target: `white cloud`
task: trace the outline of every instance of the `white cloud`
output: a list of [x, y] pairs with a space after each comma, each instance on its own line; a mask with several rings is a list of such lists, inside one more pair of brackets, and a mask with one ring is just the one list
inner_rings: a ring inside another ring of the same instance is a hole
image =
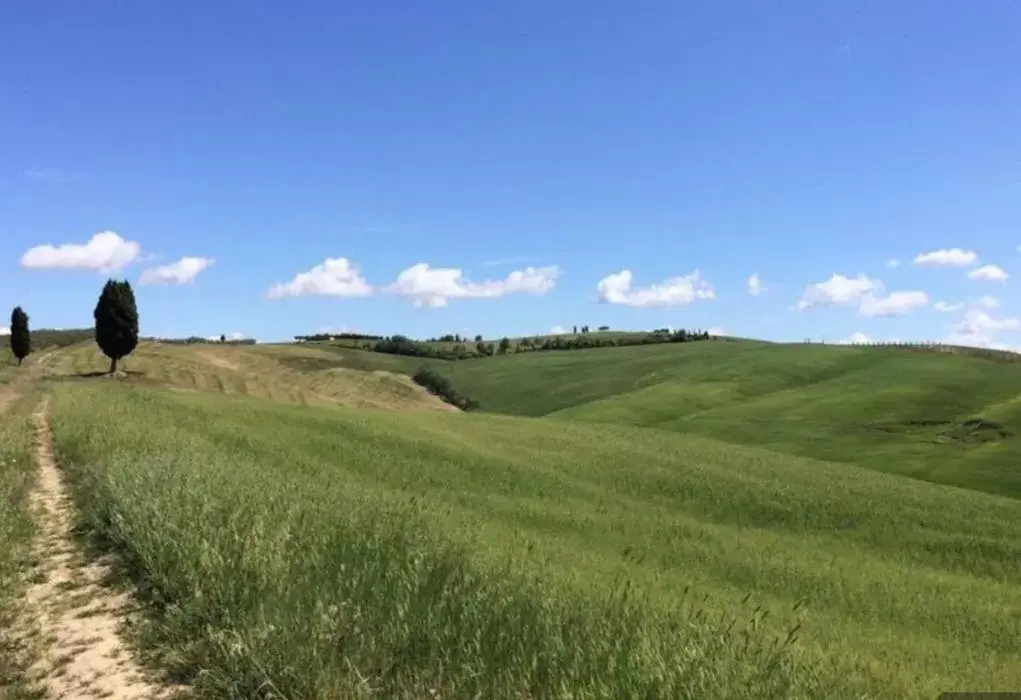
[[104, 231], [94, 235], [86, 244], [67, 243], [56, 246], [49, 244], [40, 245], [30, 249], [23, 254], [20, 263], [22, 267], [36, 269], [84, 269], [108, 272], [120, 269], [136, 261], [141, 253], [141, 247], [137, 242], [127, 241], [112, 231]]
[[143, 272], [140, 279], [141, 285], [152, 284], [160, 285], [175, 284], [182, 284], [192, 281], [200, 273], [214, 263], [214, 259], [203, 257], [182, 257], [179, 261], [166, 265], [148, 269]]
[[750, 295], [757, 296], [766, 291], [766, 289], [763, 285], [760, 275], [758, 273], [754, 273], [747, 279], [748, 291]]
[[637, 307], [651, 307], [684, 306], [696, 300], [713, 300], [715, 296], [712, 286], [702, 279], [700, 271], [696, 270], [688, 275], [668, 278], [661, 283], [642, 288], [632, 289], [631, 284], [633, 277], [631, 271], [625, 269], [620, 272], [608, 275], [598, 282], [597, 287], [599, 302]]
[[567, 332], [561, 325], [557, 325], [549, 330], [549, 335], [563, 335], [567, 333]]
[[891, 258], [886, 261], [885, 265], [889, 268], [894, 269], [899, 267], [901, 263], [899, 259]]
[[870, 343], [874, 341], [866, 334], [860, 331], [852, 333], [849, 337], [837, 341], [837, 344], [853, 344]]
[[973, 250], [964, 250], [960, 248], [953, 248], [951, 249], [942, 249], [920, 254], [915, 257], [914, 262], [916, 265], [924, 267], [940, 267], [944, 266], [959, 267], [964, 267], [973, 265], [978, 263], [978, 256]]
[[359, 269], [346, 258], [328, 258], [321, 264], [306, 272], [300, 273], [287, 283], [275, 283], [268, 292], [268, 296], [271, 300], [286, 297], [317, 296], [328, 296], [353, 298], [370, 296], [372, 288], [362, 276]]
[[386, 291], [410, 298], [416, 307], [440, 308], [446, 306], [450, 299], [470, 299], [495, 298], [515, 293], [526, 293], [534, 295], [544, 295], [553, 288], [560, 273], [559, 267], [554, 266], [539, 268], [530, 267], [512, 272], [500, 280], [490, 280], [477, 283], [466, 280], [459, 268], [431, 268], [427, 263], [419, 263], [402, 271]]
[[997, 341], [996, 336], [1001, 333], [1021, 330], [1021, 318], [1006, 318], [994, 319], [984, 311], [975, 309], [966, 312], [964, 319], [952, 329], [952, 332], [943, 340], [948, 344], [1011, 350], [1015, 349], [1013, 346]]
[[884, 317], [904, 315], [928, 304], [929, 298], [925, 292], [917, 291], [896, 291], [882, 297], [886, 287], [881, 280], [870, 278], [861, 273], [854, 277], [849, 277], [834, 273], [828, 280], [808, 286], [795, 306], [800, 311], [815, 308], [858, 304], [861, 316]]
[[980, 306], [987, 309], [992, 309], [999, 308], [1001, 304], [999, 299], [990, 295], [984, 295], [978, 299], [977, 303]]
[[943, 301], [939, 301], [934, 304], [934, 310], [946, 313], [957, 311], [964, 307], [964, 303], [951, 303]]
[[980, 310], [971, 310], [966, 313], [963, 321], [955, 328], [956, 332], [968, 334], [981, 334], [996, 333], [1004, 331], [1013, 331], [1021, 329], [1021, 319], [1013, 318], [994, 319], [985, 312]]
[[1009, 278], [1008, 273], [996, 265], [989, 264], [972, 270], [968, 274], [968, 278], [973, 280], [988, 281], [1003, 281]]
[[799, 311], [814, 308], [849, 304], [859, 302], [863, 297], [884, 290], [883, 283], [877, 279], [871, 279], [863, 274], [859, 274], [855, 277], [847, 277], [834, 273], [828, 280], [808, 286], [796, 306]]
[[727, 336], [726, 329], [721, 326], [714, 326], [709, 328], [707, 332], [712, 336]]
[[928, 304], [929, 299], [926, 293], [919, 291], [898, 291], [890, 293], [887, 297], [879, 298], [872, 295], [866, 295], [862, 300], [859, 311], [863, 316], [875, 316], [884, 317], [905, 315]]
[[0, 326], [0, 336], [9, 336], [10, 334], [10, 328], [6, 326]]
[[[248, 337], [244, 333], [238, 332], [233, 332], [225, 336], [227, 341], [238, 341], [248, 339]], [[220, 338], [219, 334], [214, 336], [208, 336], [205, 340], [216, 342], [220, 342]]]

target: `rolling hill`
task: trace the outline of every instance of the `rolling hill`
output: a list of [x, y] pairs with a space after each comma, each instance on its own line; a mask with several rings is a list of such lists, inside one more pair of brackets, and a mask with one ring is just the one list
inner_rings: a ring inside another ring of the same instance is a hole
[[385, 367], [403, 373], [428, 363], [449, 378], [457, 389], [480, 402], [484, 411], [513, 415], [636, 426], [713, 438], [741, 445], [756, 445], [787, 454], [852, 464], [935, 482], [1021, 498], [1021, 364], [962, 354], [877, 348], [733, 341], [702, 342], [517, 354], [462, 361], [419, 360], [323, 345], [322, 366]]
[[[107, 365], [93, 345], [80, 344], [32, 358], [49, 400], [54, 445], [79, 510], [80, 526], [118, 553], [149, 599], [153, 624], [139, 641], [207, 697], [248, 697], [270, 685], [287, 697], [350, 697], [367, 683], [390, 697], [420, 697], [444, 686], [446, 697], [552, 697], [554, 688], [584, 689], [597, 697], [925, 698], [949, 689], [1007, 690], [1021, 684], [1016, 658], [1021, 654], [1021, 503], [1016, 475], [1021, 377], [1015, 365], [968, 357], [877, 349], [716, 341], [519, 354], [455, 362], [391, 356], [328, 345], [243, 346], [144, 344], [123, 364], [128, 373], [119, 382], [97, 376]], [[425, 363], [445, 372], [459, 390], [483, 402], [483, 413], [455, 413], [406, 377]], [[6, 493], [6, 509], [24, 519], [24, 488]]]

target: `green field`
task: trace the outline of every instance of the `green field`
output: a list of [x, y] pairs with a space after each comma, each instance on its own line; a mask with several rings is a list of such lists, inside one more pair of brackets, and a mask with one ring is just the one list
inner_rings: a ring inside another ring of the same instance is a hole
[[507, 414], [637, 426], [720, 439], [734, 444], [762, 446], [778, 452], [865, 467], [926, 480], [1021, 498], [1021, 382], [1021, 365], [959, 355], [899, 350], [741, 341], [692, 343], [525, 354], [438, 364], [459, 390], [481, 402], [484, 410]]
[[[92, 345], [61, 348], [40, 367], [50, 399], [55, 446], [87, 530], [101, 547], [117, 550], [153, 614], [139, 635], [158, 663], [208, 698], [252, 697], [271, 687], [284, 697], [473, 697], [928, 698], [948, 690], [1021, 688], [1021, 511], [1014, 397], [1021, 395], [1021, 377], [1014, 365], [942, 353], [739, 342], [694, 343], [534, 353], [451, 362], [431, 361], [489, 413], [454, 413], [397, 377], [427, 362], [332, 346], [187, 347], [146, 344], [124, 363], [129, 374], [119, 381], [89, 377], [104, 364]], [[24, 487], [7, 491], [7, 511], [23, 514]], [[24, 541], [23, 527], [6, 539]]]
[[29, 544], [34, 530], [28, 504], [34, 471], [31, 456], [31, 430], [28, 415], [33, 405], [32, 401], [11, 396], [0, 378], [0, 405], [13, 404], [0, 411], [0, 697], [16, 700], [30, 697], [21, 680], [27, 661], [24, 651], [24, 639], [12, 633], [16, 616], [16, 602], [23, 586], [23, 572], [28, 568]]
[[[782, 453], [856, 465], [939, 483], [1021, 498], [1021, 470], [1016, 469], [1021, 450], [1021, 364], [959, 354], [891, 349], [733, 341], [717, 341], [517, 354], [461, 361], [423, 360], [321, 345], [321, 367], [348, 367], [410, 373], [427, 364], [449, 377], [459, 391], [480, 402], [486, 412], [636, 426], [719, 439], [735, 444], [760, 446]], [[289, 350], [279, 346], [274, 352], [285, 363]]]

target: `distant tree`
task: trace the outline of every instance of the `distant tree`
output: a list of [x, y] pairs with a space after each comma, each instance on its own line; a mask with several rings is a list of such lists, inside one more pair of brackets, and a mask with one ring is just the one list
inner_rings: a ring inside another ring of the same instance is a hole
[[102, 351], [111, 360], [110, 373], [116, 372], [118, 361], [131, 353], [137, 347], [139, 331], [137, 306], [130, 283], [125, 280], [119, 282], [111, 279], [105, 284], [94, 311], [96, 341]]
[[607, 331], [610, 329], [608, 325], [603, 325], [598, 328], [599, 331]]
[[499, 353], [504, 354], [508, 353], [510, 349], [510, 341], [506, 336], [500, 340], [499, 347]]
[[483, 336], [480, 334], [475, 336], [475, 342], [478, 343], [483, 341]]
[[31, 339], [29, 327], [29, 318], [20, 306], [14, 308], [11, 316], [10, 331], [10, 341], [12, 352], [17, 359], [20, 367], [24, 358], [30, 354], [31, 350]]
[[579, 326], [575, 325], [573, 327], [573, 334], [577, 335], [576, 334], [578, 333], [578, 327]]
[[226, 336], [223, 334], [221, 334], [219, 341], [221, 343], [225, 343], [226, 341]]
[[589, 327], [588, 325], [584, 325], [581, 330], [582, 333], [585, 334], [589, 333]]

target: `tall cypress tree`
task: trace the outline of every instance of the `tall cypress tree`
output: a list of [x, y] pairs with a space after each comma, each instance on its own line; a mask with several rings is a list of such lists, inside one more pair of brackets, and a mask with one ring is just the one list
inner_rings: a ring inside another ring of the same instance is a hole
[[111, 359], [110, 374], [116, 372], [118, 360], [130, 354], [138, 344], [139, 325], [136, 303], [132, 288], [127, 281], [116, 281], [111, 279], [105, 284], [94, 311], [96, 341], [103, 353]]
[[19, 367], [22, 363], [23, 359], [29, 355], [31, 351], [31, 340], [29, 326], [29, 318], [20, 306], [14, 308], [11, 316], [10, 337], [11, 348], [14, 355], [18, 360]]

